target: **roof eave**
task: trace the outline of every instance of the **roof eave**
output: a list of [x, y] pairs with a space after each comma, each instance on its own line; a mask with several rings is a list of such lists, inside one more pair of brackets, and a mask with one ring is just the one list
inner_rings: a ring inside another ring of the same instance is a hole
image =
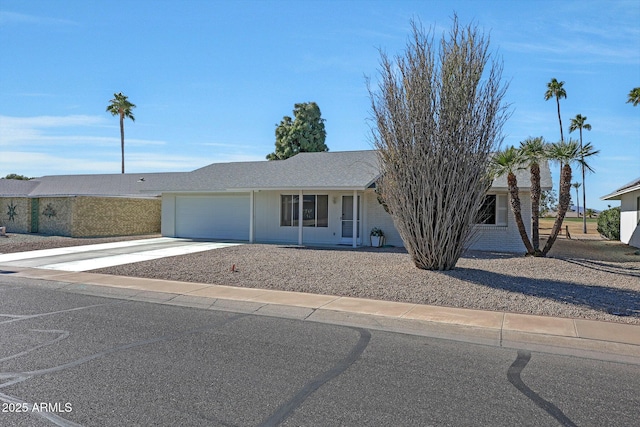
[[640, 184], [632, 186], [625, 188], [619, 189], [607, 195], [601, 197], [600, 199], [603, 200], [621, 200], [621, 196], [628, 193], [640, 190]]

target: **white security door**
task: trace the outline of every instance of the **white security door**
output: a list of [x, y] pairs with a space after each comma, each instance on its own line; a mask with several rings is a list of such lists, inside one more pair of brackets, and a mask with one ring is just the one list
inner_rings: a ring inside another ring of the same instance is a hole
[[250, 200], [248, 195], [222, 195], [218, 196], [176, 196], [176, 237], [236, 240], [249, 240], [250, 214]]
[[[353, 196], [346, 196], [342, 196], [342, 212], [341, 221], [342, 225], [341, 238], [341, 243], [346, 244], [351, 244], [353, 240]], [[357, 241], [359, 245], [361, 243], [360, 226], [360, 196], [357, 197], [357, 216], [356, 220], [357, 234]]]

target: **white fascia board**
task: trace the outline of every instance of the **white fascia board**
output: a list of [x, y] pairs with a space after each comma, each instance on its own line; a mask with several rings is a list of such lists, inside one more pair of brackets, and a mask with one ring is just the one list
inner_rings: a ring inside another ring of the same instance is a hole
[[640, 190], [640, 185], [630, 187], [622, 190], [611, 193], [600, 198], [602, 200], [621, 200], [621, 196], [628, 193], [635, 191]]

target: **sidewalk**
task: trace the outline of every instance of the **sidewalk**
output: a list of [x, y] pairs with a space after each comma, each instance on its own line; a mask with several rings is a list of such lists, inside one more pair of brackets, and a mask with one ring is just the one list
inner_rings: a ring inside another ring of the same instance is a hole
[[454, 308], [293, 292], [139, 278], [80, 272], [14, 267], [10, 267], [10, 276], [52, 281], [43, 286], [71, 292], [208, 309], [225, 310], [376, 329], [497, 346], [573, 355], [640, 364], [640, 326], [580, 319], [557, 318], [513, 313]]

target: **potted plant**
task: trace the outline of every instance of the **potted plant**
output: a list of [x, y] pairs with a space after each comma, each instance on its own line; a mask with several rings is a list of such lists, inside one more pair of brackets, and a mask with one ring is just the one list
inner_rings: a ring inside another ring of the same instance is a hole
[[373, 247], [379, 247], [383, 246], [384, 242], [384, 233], [380, 228], [376, 227], [374, 227], [371, 231], [370, 235], [371, 245]]

